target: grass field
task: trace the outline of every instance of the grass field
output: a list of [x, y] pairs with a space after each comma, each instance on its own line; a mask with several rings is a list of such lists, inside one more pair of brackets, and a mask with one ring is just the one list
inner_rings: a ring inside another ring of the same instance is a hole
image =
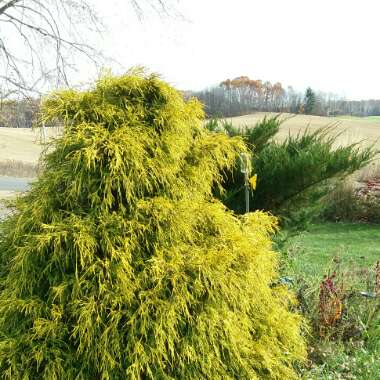
[[[366, 291], [368, 278], [366, 274], [380, 258], [380, 226], [361, 224], [347, 224], [325, 223], [311, 226], [308, 231], [292, 238], [288, 242], [284, 251], [284, 261], [283, 274], [294, 279], [293, 290], [298, 291], [299, 288], [304, 287], [304, 295], [309, 303], [315, 306], [318, 302], [319, 286], [325, 275], [336, 270], [344, 276], [345, 285], [349, 291], [353, 291], [357, 294], [361, 291]], [[328, 340], [322, 339], [310, 342], [310, 357], [311, 361], [308, 370], [304, 371], [304, 379], [326, 380], [331, 379], [346, 379], [371, 380], [380, 379], [380, 348], [378, 330], [371, 339], [364, 337], [357, 341], [348, 342], [336, 339]], [[352, 310], [367, 316], [366, 310], [373, 310], [368, 306], [368, 302], [377, 302], [358, 295], [355, 302], [361, 302]], [[309, 309], [306, 313], [310, 318], [318, 314], [318, 309], [314, 307], [314, 311]], [[349, 303], [348, 299], [344, 303]], [[347, 312], [348, 317], [351, 312]]]
[[[321, 127], [329, 126], [337, 132], [341, 133], [338, 141], [343, 145], [363, 141], [365, 145], [375, 144], [380, 150], [380, 117], [357, 118], [348, 116], [339, 118], [331, 117], [325, 117], [306, 115], [301, 115], [281, 114], [285, 120], [281, 127], [278, 137], [281, 139], [286, 138], [289, 134], [293, 134], [304, 131], [307, 128], [314, 130]], [[273, 113], [265, 113], [259, 112], [254, 114], [231, 118], [233, 124], [239, 126], [254, 125], [266, 115], [277, 115]]]
[[40, 154], [42, 150], [42, 147], [40, 143], [40, 135], [38, 131], [24, 128], [0, 128], [0, 161], [12, 160], [16, 161], [20, 161], [28, 163], [37, 163]]
[[[38, 160], [44, 148], [40, 129], [20, 128], [0, 128], [0, 175], [5, 175], [19, 177], [34, 177], [36, 174]], [[47, 130], [47, 138], [57, 136], [57, 130], [53, 128]]]
[[[296, 115], [284, 114], [281, 116], [287, 120], [282, 125], [278, 136], [280, 139], [303, 130], [307, 128], [314, 129], [330, 125], [335, 125], [337, 131], [342, 132], [339, 141], [344, 144], [365, 140], [365, 144], [375, 144], [380, 148], [380, 117], [357, 118], [348, 116], [339, 118], [302, 115]], [[39, 130], [23, 129], [24, 128], [16, 129], [0, 128], [0, 162], [11, 160], [36, 164], [43, 148], [41, 144], [41, 134]], [[259, 112], [254, 114], [231, 118], [234, 125], [253, 125], [264, 117], [266, 113]], [[50, 135], [56, 136], [56, 131], [50, 130]], [[267, 115], [276, 115], [270, 113]]]
[[294, 272], [307, 277], [319, 277], [324, 273], [326, 274], [339, 264], [345, 267], [351, 267], [355, 265], [356, 269], [367, 268], [373, 265], [378, 260], [380, 260], [380, 228], [378, 225], [356, 224], [325, 223], [318, 225], [313, 225], [310, 230], [302, 233], [291, 240], [295, 258], [292, 260]]
[[342, 115], [344, 116], [337, 116], [336, 119], [341, 120], [359, 120], [363, 122], [380, 122], [380, 116], [375, 116], [361, 117], [346, 115]]

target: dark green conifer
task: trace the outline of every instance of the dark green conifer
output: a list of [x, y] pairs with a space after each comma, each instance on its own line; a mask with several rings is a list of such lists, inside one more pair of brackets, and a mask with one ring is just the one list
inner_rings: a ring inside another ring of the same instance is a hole
[[305, 114], [313, 114], [315, 108], [316, 102], [316, 96], [313, 90], [309, 87], [308, 87], [305, 94], [304, 109]]

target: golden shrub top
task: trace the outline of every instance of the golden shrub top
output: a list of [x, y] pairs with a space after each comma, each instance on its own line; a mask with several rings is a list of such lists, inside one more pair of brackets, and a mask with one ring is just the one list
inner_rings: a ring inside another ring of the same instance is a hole
[[132, 71], [123, 77], [106, 76], [99, 80], [94, 88], [86, 92], [64, 91], [51, 95], [43, 103], [43, 121], [60, 119], [65, 125], [64, 135], [55, 142], [55, 149], [43, 158], [44, 171], [28, 195], [19, 200], [14, 214], [2, 227], [0, 246], [1, 257], [0, 330], [0, 371], [5, 379], [262, 379], [296, 378], [293, 363], [303, 358], [305, 350], [300, 334], [300, 317], [287, 309], [293, 300], [285, 288], [272, 285], [276, 277], [277, 257], [271, 249], [270, 235], [276, 227], [274, 219], [261, 211], [238, 218], [212, 197], [212, 188], [221, 184], [221, 172], [232, 167], [240, 152], [246, 150], [241, 140], [207, 132], [201, 127], [202, 109], [196, 101], [185, 102], [178, 92], [154, 76]]

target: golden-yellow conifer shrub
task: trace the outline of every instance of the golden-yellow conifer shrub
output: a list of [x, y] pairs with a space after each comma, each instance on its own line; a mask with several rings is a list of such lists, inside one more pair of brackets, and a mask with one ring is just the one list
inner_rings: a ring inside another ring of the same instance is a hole
[[220, 184], [222, 172], [231, 168], [245, 147], [240, 139], [207, 132], [202, 126], [203, 113], [200, 103], [193, 101], [185, 102], [179, 93], [155, 76], [132, 70], [122, 77], [104, 76], [90, 90], [83, 92], [70, 90], [53, 93], [43, 103], [43, 121], [59, 120], [64, 123], [64, 134], [55, 141], [55, 148], [44, 156], [42, 173], [28, 194], [18, 200], [14, 214], [0, 226], [0, 377], [7, 379], [83, 379], [138, 380], [153, 379], [291, 379], [297, 377], [293, 367], [305, 354], [305, 345], [300, 335], [301, 317], [289, 310], [294, 300], [285, 288], [276, 285], [277, 256], [271, 249], [270, 235], [276, 227], [274, 218], [260, 211], [238, 218], [212, 197], [212, 189]]

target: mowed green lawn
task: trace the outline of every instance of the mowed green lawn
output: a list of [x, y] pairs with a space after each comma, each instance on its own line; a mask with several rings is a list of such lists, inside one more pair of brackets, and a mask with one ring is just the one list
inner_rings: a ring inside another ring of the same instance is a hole
[[347, 115], [343, 115], [341, 116], [337, 116], [336, 119], [341, 120], [355, 120], [363, 122], [380, 122], [380, 116], [376, 116], [360, 117]]
[[321, 278], [330, 271], [340, 266], [342, 269], [347, 268], [354, 268], [358, 270], [371, 267], [380, 259], [380, 225], [336, 223], [322, 223], [324, 224], [311, 225], [310, 229], [291, 239], [288, 249], [291, 258], [292, 268], [294, 272], [300, 276], [313, 277], [317, 276]]
[[[285, 250], [287, 254], [283, 261], [283, 274], [293, 278], [295, 282], [291, 289], [297, 292], [301, 289], [304, 298], [309, 306], [306, 313], [307, 317], [314, 320], [318, 318], [318, 301], [320, 284], [325, 275], [337, 270], [339, 281], [343, 280], [346, 288], [354, 291], [358, 295], [362, 292], [367, 291], [368, 272], [380, 258], [380, 226], [361, 224], [333, 223], [313, 224], [308, 231], [290, 239]], [[366, 343], [364, 335], [362, 341], [352, 342], [336, 340], [315, 339], [311, 341], [310, 361], [307, 367], [302, 373], [302, 379], [309, 380], [331, 380], [335, 379], [376, 380], [380, 379], [380, 348], [376, 332], [372, 332]], [[359, 312], [369, 302], [366, 298], [361, 296], [361, 307], [350, 312]], [[361, 318], [367, 314], [362, 312]]]

